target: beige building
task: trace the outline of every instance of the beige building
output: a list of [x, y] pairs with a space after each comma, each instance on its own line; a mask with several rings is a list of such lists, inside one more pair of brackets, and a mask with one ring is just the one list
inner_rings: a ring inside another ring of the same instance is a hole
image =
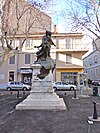
[[[34, 45], [37, 44], [37, 45], [40, 44], [40, 40], [37, 39], [39, 38], [40, 39], [42, 35], [40, 35], [38, 36], [36, 40], [34, 40], [34, 38], [31, 40], [32, 37], [30, 37], [27, 35], [31, 35], [30, 36], [33, 34], [33, 36], [38, 33], [41, 32], [43, 35], [46, 30], [51, 30], [51, 17], [37, 9], [34, 5], [31, 5], [24, 0], [7, 0], [6, 6], [3, 6], [6, 8], [3, 8], [4, 10], [2, 11], [2, 6], [5, 4], [4, 0], [1, 0], [0, 3], [0, 33], [1, 37], [3, 34], [1, 34], [7, 32], [7, 37], [13, 41], [13, 43], [11, 44], [13, 48], [17, 48], [15, 47], [23, 45], [22, 44], [21, 42], [26, 39], [26, 40], [21, 51], [18, 54], [11, 58], [3, 64], [0, 68], [0, 84], [5, 83], [12, 80], [19, 80], [21, 81], [23, 76], [21, 76], [22, 70], [19, 72], [22, 67], [30, 68], [30, 66], [29, 62], [32, 63], [34, 60]], [[2, 46], [1, 48], [2, 43], [0, 41], [0, 53], [2, 53]], [[24, 57], [26, 61], [28, 57], [29, 60], [31, 61], [26, 62], [24, 62]], [[25, 52], [30, 54], [29, 56], [26, 54], [25, 53]], [[8, 44], [4, 44], [5, 46]], [[12, 49], [11, 53], [13, 51]], [[1, 30], [2, 28], [2, 32]], [[8, 39], [7, 41], [9, 41]], [[25, 73], [27, 73], [26, 71]]]
[[[45, 33], [46, 30], [51, 30], [51, 19], [49, 16], [35, 8], [31, 6], [30, 10], [27, 10], [27, 11], [21, 19], [19, 23], [20, 29], [18, 33], [15, 37], [13, 43], [13, 45], [15, 48], [20, 45], [21, 41], [27, 36], [23, 33], [25, 33], [26, 25], [30, 24], [27, 22], [28, 18], [31, 22], [35, 22], [34, 23], [29, 33], [21, 51], [17, 54], [6, 61], [0, 68], [0, 84], [2, 84], [6, 83], [10, 81], [21, 81], [25, 83], [30, 84], [31, 82], [32, 74], [32, 70], [30, 66], [36, 59], [36, 53], [38, 49], [34, 48], [34, 46], [39, 46], [41, 43], [42, 37]], [[70, 82], [76, 84], [78, 84], [78, 88], [80, 86], [81, 74], [82, 74], [84, 69], [82, 57], [87, 51], [82, 48], [82, 45], [81, 40], [83, 36], [81, 33], [57, 33], [56, 30], [56, 26], [54, 26], [54, 31], [52, 34], [52, 39], [56, 45], [56, 47], [52, 46], [51, 51], [51, 56], [56, 62], [56, 69], [54, 73], [54, 81], [59, 81], [61, 80], [66, 82]], [[10, 28], [9, 33], [13, 33], [12, 32], [15, 26], [16, 28], [17, 22], [16, 13], [14, 9], [16, 9], [13, 7], [16, 7], [15, 0], [12, 2], [8, 0], [9, 2], [6, 8], [8, 17], [5, 17], [5, 28], [8, 32], [8, 28]], [[28, 5], [27, 4], [24, 0], [18, 0], [19, 2], [19, 15], [23, 12], [22, 8], [23, 9], [25, 10]], [[31, 15], [31, 20], [30, 18]], [[11, 35], [10, 38], [12, 37]]]
[[[82, 50], [81, 40], [83, 36], [81, 33], [58, 33], [54, 32], [53, 34], [52, 32], [52, 39], [53, 41], [56, 45], [56, 47], [52, 46], [51, 51], [51, 56], [56, 62], [56, 69], [54, 73], [54, 81], [60, 81], [60, 80], [68, 82], [76, 83], [76, 81], [79, 85], [80, 81], [80, 75], [83, 71], [84, 70], [82, 56], [88, 51], [83, 49]], [[24, 43], [22, 51], [19, 51], [19, 53], [13, 57], [12, 57], [7, 61], [4, 64], [0, 69], [0, 83], [6, 83], [10, 81], [17, 81], [15, 80], [21, 81], [25, 83], [31, 83], [32, 74], [32, 70], [30, 66], [36, 59], [36, 53], [37, 49], [33, 47], [35, 46], [39, 46], [41, 44], [42, 36], [46, 33], [37, 33], [39, 34], [31, 35], [29, 36], [27, 41]], [[24, 36], [19, 36], [17, 37], [16, 38], [15, 43], [14, 45], [19, 43], [20, 45], [21, 38], [22, 40]]]
[[59, 80], [63, 81], [68, 82], [75, 84], [79, 85], [78, 86], [79, 89], [80, 87], [81, 75], [83, 74], [84, 70], [83, 62], [82, 57], [87, 51], [82, 48], [82, 44], [81, 40], [83, 36], [80, 32], [79, 34], [77, 33], [68, 33], [70, 34], [64, 33], [65, 34], [61, 33], [63, 34], [59, 34], [56, 36], [58, 41], [57, 40], [56, 55], [56, 81], [61, 81]]

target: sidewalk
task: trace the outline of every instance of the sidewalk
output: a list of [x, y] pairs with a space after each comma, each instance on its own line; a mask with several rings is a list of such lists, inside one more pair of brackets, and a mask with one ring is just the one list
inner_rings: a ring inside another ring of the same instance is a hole
[[[62, 111], [58, 110], [59, 111], [53, 110], [25, 110], [23, 111], [15, 110], [15, 106], [26, 97], [25, 95], [21, 95], [22, 98], [16, 98], [16, 95], [4, 94], [3, 96], [1, 93], [0, 98], [0, 133], [88, 133], [88, 117], [92, 115], [93, 111], [93, 102], [95, 101], [98, 103], [97, 106], [98, 115], [100, 116], [100, 97], [96, 97], [92, 96], [88, 97], [85, 98], [81, 97], [78, 99], [72, 99], [73, 95], [72, 94], [66, 95], [60, 95], [60, 97], [63, 97], [67, 107], [67, 109], [66, 111]], [[90, 133], [100, 133], [100, 122], [94, 122], [93, 125], [90, 126]]]
[[7, 84], [0, 84], [0, 90], [3, 90], [1, 89], [6, 90], [6, 88]]
[[93, 88], [88, 88], [90, 87], [87, 88], [83, 87], [85, 88], [80, 88], [80, 90], [78, 90], [78, 95], [93, 95]]

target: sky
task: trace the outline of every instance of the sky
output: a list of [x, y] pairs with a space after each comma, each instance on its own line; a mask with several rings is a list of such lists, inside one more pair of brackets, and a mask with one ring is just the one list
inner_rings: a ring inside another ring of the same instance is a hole
[[[51, 30], [53, 33], [53, 28], [55, 24], [57, 28], [57, 32], [59, 33], [63, 33], [66, 32], [66, 33], [70, 32], [71, 34], [71, 31], [69, 31], [69, 27], [70, 28], [69, 26], [66, 30], [65, 26], [66, 28], [65, 24], [67, 24], [65, 22], [67, 21], [64, 21], [64, 19], [61, 11], [63, 11], [61, 10], [65, 8], [63, 7], [67, 7], [68, 10], [68, 7], [66, 3], [65, 5], [65, 1], [67, 0], [50, 0], [53, 1], [53, 4], [56, 4], [52, 6], [52, 4], [51, 2], [50, 8], [47, 12], [47, 13], [52, 19], [52, 30]], [[86, 37], [85, 40], [83, 40], [84, 45], [85, 43], [84, 48], [89, 49], [90, 53], [92, 51], [92, 47], [89, 45], [87, 44], [91, 44], [91, 42], [90, 38]], [[43, 1], [45, 0], [37, 0], [37, 2]]]
[[[61, 15], [61, 11], [64, 5], [64, 1], [66, 0], [51, 0], [50, 8], [48, 9], [47, 7], [47, 11], [46, 9], [48, 15], [51, 17], [52, 21], [52, 32], [53, 30], [53, 26], [56, 25], [57, 25], [57, 31], [60, 32], [64, 32], [65, 30], [63, 23], [63, 21]], [[47, 1], [45, 0], [36, 0], [34, 1], [42, 3], [43, 1]], [[32, 0], [28, 0], [26, 1], [30, 1]]]
[[52, 27], [55, 23], [57, 26], [57, 31], [60, 32], [66, 32], [65, 28], [64, 21], [62, 13], [63, 7], [64, 9], [65, 2], [64, 1], [66, 0], [55, 0], [56, 2], [55, 1], [56, 5], [54, 7], [54, 14], [52, 14]]
[[67, 32], [65, 31], [64, 20], [61, 13], [62, 9], [64, 6], [64, 1], [66, 0], [56, 0], [56, 4], [53, 9], [55, 11], [51, 14], [52, 20], [52, 31], [53, 29], [53, 25], [57, 25], [57, 31], [60, 32]]

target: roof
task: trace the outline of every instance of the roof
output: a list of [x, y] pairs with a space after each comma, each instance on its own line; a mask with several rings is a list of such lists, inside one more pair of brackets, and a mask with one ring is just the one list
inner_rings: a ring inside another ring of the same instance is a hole
[[[73, 64], [69, 65], [64, 66], [66, 67], [63, 66], [63, 70], [65, 68], [66, 69], [70, 69], [74, 68], [78, 69], [79, 68], [84, 69], [84, 67], [79, 65]], [[57, 67], [57, 69], [62, 69], [62, 67]]]
[[[52, 31], [52, 37], [75, 37], [82, 38], [84, 35], [81, 33], [53, 33]], [[44, 32], [36, 32], [33, 34], [28, 34], [27, 37], [30, 38], [36, 38], [41, 37], [46, 33]], [[25, 38], [27, 36], [24, 34], [18, 34], [14, 37], [17, 38]], [[13, 36], [8, 35], [11, 37]]]
[[69, 53], [73, 53], [71, 52], [76, 53], [78, 52], [79, 54], [79, 52], [83, 54], [81, 55], [83, 55], [89, 51], [86, 49], [55, 49], [57, 53], [58, 53], [66, 54], [66, 52]]

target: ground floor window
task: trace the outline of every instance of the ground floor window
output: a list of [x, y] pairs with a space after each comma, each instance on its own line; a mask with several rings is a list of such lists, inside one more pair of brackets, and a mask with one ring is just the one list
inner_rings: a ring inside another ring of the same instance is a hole
[[32, 73], [30, 74], [22, 74], [22, 81], [24, 84], [28, 84], [31, 85], [32, 81]]
[[61, 72], [61, 81], [67, 82], [73, 84], [77, 85], [77, 73], [67, 72]]
[[9, 74], [9, 82], [12, 81], [14, 81], [14, 71], [10, 71]]

